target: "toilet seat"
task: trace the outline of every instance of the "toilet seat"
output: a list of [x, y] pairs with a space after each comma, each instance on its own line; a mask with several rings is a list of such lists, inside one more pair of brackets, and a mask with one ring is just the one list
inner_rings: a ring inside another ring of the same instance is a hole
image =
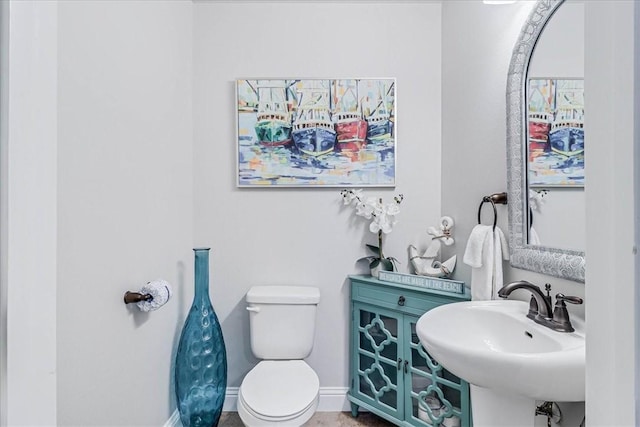
[[317, 374], [303, 360], [272, 360], [268, 361], [262, 361], [245, 376], [238, 393], [238, 411], [246, 425], [268, 425], [272, 423], [280, 425], [301, 425], [312, 416], [317, 407], [319, 394], [319, 380]]

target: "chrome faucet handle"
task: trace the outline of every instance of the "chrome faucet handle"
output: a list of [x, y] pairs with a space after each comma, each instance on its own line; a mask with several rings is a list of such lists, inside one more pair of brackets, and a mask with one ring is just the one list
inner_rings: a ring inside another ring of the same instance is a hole
[[583, 304], [583, 299], [579, 297], [575, 296], [566, 296], [562, 293], [558, 293], [556, 296], [556, 301], [565, 301], [572, 304]]
[[556, 302], [553, 314], [553, 329], [560, 332], [572, 332], [575, 330], [570, 322], [569, 315], [565, 302], [568, 302], [574, 304], [583, 304], [583, 299], [575, 296], [566, 296], [559, 292], [556, 296]]

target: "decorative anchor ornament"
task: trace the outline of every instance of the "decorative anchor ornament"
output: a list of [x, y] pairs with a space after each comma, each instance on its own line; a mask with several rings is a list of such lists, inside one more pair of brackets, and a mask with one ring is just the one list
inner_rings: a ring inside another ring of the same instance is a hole
[[409, 258], [416, 274], [425, 276], [436, 277], [447, 277], [454, 271], [457, 259], [456, 255], [441, 263], [437, 259], [443, 242], [448, 247], [455, 242], [452, 236], [452, 229], [454, 225], [453, 219], [447, 215], [440, 218], [440, 231], [433, 227], [429, 227], [426, 232], [433, 236], [431, 243], [423, 255], [419, 255], [417, 249], [414, 245], [410, 245], [408, 249], [409, 253]]

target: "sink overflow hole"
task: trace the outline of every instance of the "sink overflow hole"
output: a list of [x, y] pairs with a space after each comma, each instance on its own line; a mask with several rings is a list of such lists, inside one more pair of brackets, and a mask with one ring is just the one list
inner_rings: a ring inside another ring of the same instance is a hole
[[525, 330], [525, 335], [530, 338], [533, 338], [533, 336], [530, 332], [526, 331]]

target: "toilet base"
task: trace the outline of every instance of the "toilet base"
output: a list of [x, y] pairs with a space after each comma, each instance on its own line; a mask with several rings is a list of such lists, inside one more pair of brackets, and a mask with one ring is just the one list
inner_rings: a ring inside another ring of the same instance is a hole
[[248, 427], [270, 427], [274, 426], [283, 427], [300, 427], [313, 416], [318, 406], [319, 398], [319, 394], [310, 406], [296, 417], [292, 419], [284, 420], [267, 420], [257, 417], [248, 410], [244, 405], [241, 396], [241, 389], [239, 393], [237, 405], [238, 414], [244, 425]]

